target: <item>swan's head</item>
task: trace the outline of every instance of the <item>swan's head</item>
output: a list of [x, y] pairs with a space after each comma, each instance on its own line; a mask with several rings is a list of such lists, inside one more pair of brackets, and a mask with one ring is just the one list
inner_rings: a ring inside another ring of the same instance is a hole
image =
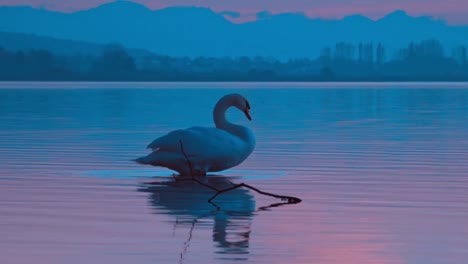
[[216, 127], [220, 128], [225, 127], [226, 124], [225, 113], [229, 107], [233, 106], [243, 112], [246, 116], [248, 120], [252, 120], [250, 113], [250, 105], [246, 98], [239, 94], [235, 93], [233, 94], [229, 94], [222, 97], [218, 102], [215, 107], [213, 111], [213, 116]]
[[246, 116], [248, 120], [252, 120], [251, 116], [250, 115], [250, 105], [246, 98], [239, 94], [233, 94], [233, 106], [234, 106], [240, 110], [243, 111]]

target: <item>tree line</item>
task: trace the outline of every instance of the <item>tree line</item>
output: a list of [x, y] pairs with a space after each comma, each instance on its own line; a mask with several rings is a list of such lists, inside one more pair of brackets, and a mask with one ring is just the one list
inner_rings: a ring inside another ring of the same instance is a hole
[[45, 50], [11, 51], [0, 48], [0, 80], [7, 81], [197, 81], [468, 81], [468, 63], [465, 45], [455, 48], [450, 56], [445, 54], [443, 47], [439, 41], [433, 39], [415, 43], [410, 43], [388, 58], [384, 46], [379, 43], [360, 43], [356, 44], [341, 42], [332, 47], [325, 47], [317, 59], [300, 58], [283, 61], [268, 57], [245, 57], [227, 58], [198, 57], [194, 58], [165, 56], [151, 53], [132, 57], [125, 48], [115, 44], [106, 46], [99, 55], [87, 55], [79, 54], [71, 56], [58, 55]]

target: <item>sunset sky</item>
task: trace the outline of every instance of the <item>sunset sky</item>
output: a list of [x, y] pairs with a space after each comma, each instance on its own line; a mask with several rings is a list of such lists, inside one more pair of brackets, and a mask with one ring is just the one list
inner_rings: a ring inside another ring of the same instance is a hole
[[[290, 0], [288, 1], [280, 0], [167, 0], [134, 0], [137, 2], [145, 5], [152, 9], [158, 9], [170, 6], [193, 6], [208, 7], [217, 12], [226, 11], [232, 11], [240, 13], [239, 20], [250, 20], [254, 19], [257, 12], [267, 10], [273, 13], [292, 12], [302, 12], [306, 14], [310, 17], [333, 18], [341, 18], [344, 16], [354, 14], [361, 14], [369, 17], [373, 19], [377, 19], [395, 10], [404, 10], [409, 14], [415, 16], [431, 16], [438, 19], [445, 19], [449, 24], [456, 25], [468, 25], [468, 1], [464, 0], [353, 0]], [[114, 1], [112, 0], [0, 0], [0, 5], [25, 5], [44, 8], [50, 10], [70, 12], [91, 8], [106, 3]]]

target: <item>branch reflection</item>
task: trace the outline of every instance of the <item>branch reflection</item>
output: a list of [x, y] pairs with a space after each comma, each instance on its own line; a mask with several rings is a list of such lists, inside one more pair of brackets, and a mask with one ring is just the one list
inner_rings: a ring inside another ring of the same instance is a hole
[[[241, 260], [247, 260], [249, 251], [249, 241], [251, 230], [251, 224], [256, 210], [254, 197], [247, 189], [237, 189], [219, 196], [214, 203], [209, 203], [208, 199], [213, 196], [213, 190], [199, 184], [189, 179], [173, 178], [167, 179], [163, 182], [155, 182], [141, 186], [137, 191], [149, 193], [148, 197], [150, 206], [155, 208], [157, 212], [173, 216], [175, 228], [182, 226], [188, 227], [190, 231], [184, 245], [181, 255], [181, 263], [186, 254], [193, 236], [192, 235], [194, 229], [213, 220], [212, 234], [212, 238], [215, 243], [215, 252], [223, 255], [222, 258]], [[233, 184], [228, 177], [216, 175], [211, 175], [203, 178], [204, 183], [220, 189], [224, 189], [233, 186]]]

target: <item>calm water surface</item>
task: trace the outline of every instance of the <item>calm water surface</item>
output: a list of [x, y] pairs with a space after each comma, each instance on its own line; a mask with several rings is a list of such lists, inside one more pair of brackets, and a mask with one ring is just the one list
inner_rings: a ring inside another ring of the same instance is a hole
[[[421, 88], [373, 88], [371, 84], [343, 89], [338, 87], [289, 89], [287, 84], [273, 89], [224, 85], [220, 89], [185, 88], [81, 89], [75, 84], [73, 89], [62, 89], [56, 85], [51, 89], [0, 89], [0, 263], [276, 263], [365, 264], [386, 263], [436, 264], [467, 263], [468, 252], [468, 89], [439, 87]], [[197, 125], [212, 126], [212, 108], [221, 95], [239, 91], [251, 101], [253, 122], [248, 122], [240, 112], [233, 110], [228, 113], [229, 120], [251, 127], [257, 138], [257, 147], [251, 157], [240, 166], [207, 179], [210, 184], [217, 186], [246, 182], [263, 190], [303, 198], [303, 203], [270, 208], [278, 199], [261, 196], [249, 190], [237, 190], [217, 197], [215, 206], [206, 202], [214, 192], [191, 181], [173, 181], [171, 171], [134, 164], [129, 160], [147, 153], [145, 146], [153, 139], [171, 130]]]

